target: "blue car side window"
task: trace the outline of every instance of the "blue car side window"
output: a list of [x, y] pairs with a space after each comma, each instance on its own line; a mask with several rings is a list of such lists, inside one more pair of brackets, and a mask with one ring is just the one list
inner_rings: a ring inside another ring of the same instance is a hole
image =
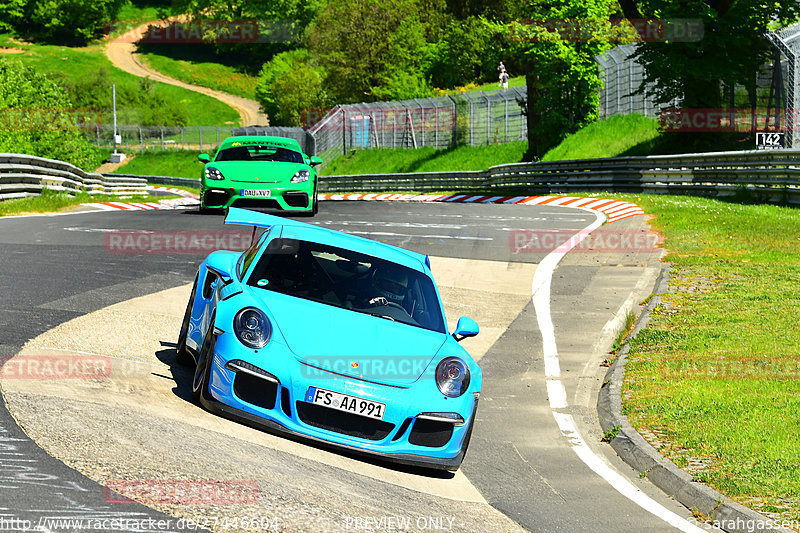
[[263, 243], [270, 233], [270, 229], [268, 227], [259, 237], [255, 239], [249, 248], [240, 256], [237, 267], [237, 275], [239, 280], [241, 281]]

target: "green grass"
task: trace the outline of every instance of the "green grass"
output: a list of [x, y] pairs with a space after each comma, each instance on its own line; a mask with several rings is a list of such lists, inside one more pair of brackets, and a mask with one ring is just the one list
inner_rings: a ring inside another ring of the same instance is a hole
[[133, 154], [133, 158], [129, 162], [115, 170], [113, 173], [126, 174], [179, 177], [199, 179], [203, 164], [196, 159], [200, 152], [196, 151], [168, 151], [160, 152], [147, 152], [140, 154]]
[[145, 62], [154, 69], [168, 76], [188, 83], [205, 87], [250, 99], [255, 99], [255, 88], [258, 78], [243, 71], [243, 67], [235, 64], [223, 63], [224, 59], [214, 54], [207, 46], [197, 45], [188, 46], [184, 45], [150, 45], [146, 47], [140, 47], [141, 55]]
[[375, 173], [451, 171], [466, 170], [481, 170], [499, 164], [519, 162], [527, 148], [527, 142], [513, 142], [506, 144], [470, 147], [464, 146], [446, 150], [436, 150], [431, 147], [415, 149], [382, 149], [362, 150], [333, 160], [323, 166], [322, 175], [337, 175]]
[[34, 213], [46, 213], [63, 211], [80, 204], [91, 202], [127, 201], [144, 202], [156, 202], [173, 196], [158, 196], [142, 195], [124, 198], [112, 195], [90, 195], [84, 192], [71, 196], [64, 193], [45, 189], [39, 196], [16, 199], [4, 200], [0, 201], [0, 216], [4, 216]]
[[122, 32], [127, 31], [147, 22], [158, 20], [164, 17], [169, 16], [176, 15], [172, 4], [155, 1], [151, 2], [137, 0], [135, 3], [129, 0], [123, 5], [118, 13], [115, 21], [119, 26], [118, 30], [112, 36]]
[[638, 115], [617, 115], [601, 121], [595, 122], [564, 139], [560, 144], [547, 152], [541, 160], [548, 161], [593, 158], [612, 157], [622, 155], [648, 155], [652, 149], [650, 143], [660, 135], [657, 120]]
[[[489, 82], [477, 84], [473, 83], [468, 84], [465, 86], [457, 87], [453, 89], [434, 89], [434, 96], [442, 96], [448, 94], [453, 95], [462, 94], [466, 92], [475, 92], [482, 91], [487, 92], [501, 89], [497, 81], [493, 81]], [[509, 78], [509, 89], [516, 87], [524, 87], [526, 84], [525, 76], [520, 75]]]
[[12, 35], [0, 33], [0, 46], [10, 46], [24, 49], [25, 53], [12, 55], [10, 59], [19, 61], [49, 75], [66, 86], [76, 107], [102, 109], [101, 118], [110, 123], [111, 99], [110, 84], [117, 84], [118, 121], [123, 124], [151, 124], [172, 125], [177, 121], [183, 120], [188, 125], [212, 125], [239, 124], [239, 115], [233, 108], [211, 97], [170, 85], [145, 81], [114, 67], [105, 56], [101, 43], [79, 48], [31, 43], [20, 44], [10, 41]]
[[652, 225], [663, 234], [673, 269], [669, 292], [655, 309], [649, 324], [631, 343], [624, 388], [625, 409], [636, 429], [648, 429], [662, 436], [656, 444], [660, 451], [682, 466], [702, 464], [707, 466], [691, 469], [696, 479], [759, 511], [790, 520], [800, 520], [800, 440], [797, 427], [800, 408], [800, 328], [796, 327], [799, 304], [800, 264], [797, 253], [800, 231], [800, 210], [776, 206], [729, 203], [717, 200], [669, 196], [621, 196], [658, 215]]

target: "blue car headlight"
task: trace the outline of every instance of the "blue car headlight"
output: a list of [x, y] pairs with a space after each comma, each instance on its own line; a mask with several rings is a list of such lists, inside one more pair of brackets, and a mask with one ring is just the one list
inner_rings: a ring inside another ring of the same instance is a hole
[[449, 357], [442, 360], [437, 366], [435, 376], [437, 386], [442, 393], [449, 397], [460, 397], [467, 389], [470, 382], [470, 373], [468, 367], [461, 359], [454, 357]]
[[251, 307], [247, 307], [239, 311], [235, 317], [233, 323], [235, 333], [240, 342], [250, 348], [257, 349], [262, 348], [270, 341], [272, 330], [270, 322], [264, 313], [258, 309]]
[[212, 180], [222, 180], [225, 178], [222, 174], [217, 168], [213, 167], [205, 167], [205, 178]]
[[300, 183], [308, 181], [310, 178], [310, 170], [300, 170], [296, 172], [294, 176], [291, 178], [290, 183]]

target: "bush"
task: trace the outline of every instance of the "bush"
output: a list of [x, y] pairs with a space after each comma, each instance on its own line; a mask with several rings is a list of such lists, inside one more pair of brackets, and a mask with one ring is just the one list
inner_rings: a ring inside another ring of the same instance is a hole
[[12, 28], [21, 33], [31, 35], [41, 39], [62, 44], [77, 44], [82, 45], [102, 34], [105, 27], [118, 13], [124, 0], [11, 0], [10, 4], [0, 7], [0, 14], [5, 23], [0, 23], [6, 29]]
[[486, 23], [484, 19], [477, 17], [470, 17], [463, 20], [453, 20], [448, 25], [440, 40], [431, 47], [426, 67], [433, 85], [442, 88], [451, 88], [478, 80], [489, 81], [496, 80], [499, 74], [496, 69], [499, 61], [506, 55], [505, 51], [508, 47], [508, 38], [506, 34], [499, 31], [497, 27]]
[[50, 78], [20, 64], [0, 58], [0, 115], [2, 119], [0, 126], [0, 152], [22, 153], [66, 161], [86, 170], [93, 170], [103, 160], [103, 152], [89, 143], [74, 125], [74, 117], [71, 111], [72, 106], [65, 90]]
[[309, 122], [309, 114], [314, 112], [314, 116], [325, 115], [319, 111], [328, 105], [328, 98], [323, 88], [323, 74], [320, 68], [312, 63], [309, 52], [303, 48], [278, 54], [265, 64], [259, 76], [255, 91], [256, 97], [264, 111], [270, 118], [271, 125], [280, 126], [307, 126]]

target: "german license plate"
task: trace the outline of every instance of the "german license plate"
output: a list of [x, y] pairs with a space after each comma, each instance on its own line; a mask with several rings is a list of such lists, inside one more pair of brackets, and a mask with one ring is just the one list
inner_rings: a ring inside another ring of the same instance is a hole
[[385, 404], [361, 398], [314, 387], [309, 387], [305, 399], [306, 402], [327, 407], [378, 420], [382, 420], [385, 412]]
[[252, 197], [271, 197], [271, 190], [267, 189], [260, 190], [246, 189], [241, 190], [241, 196]]

